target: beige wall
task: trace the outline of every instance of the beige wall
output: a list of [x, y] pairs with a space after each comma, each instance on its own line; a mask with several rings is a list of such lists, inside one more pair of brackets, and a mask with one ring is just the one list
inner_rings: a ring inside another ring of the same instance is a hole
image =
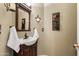
[[11, 51], [10, 53], [9, 50], [6, 46], [6, 43], [8, 39], [9, 31], [9, 26], [13, 25], [14, 23], [14, 18], [15, 20], [14, 13], [10, 12], [7, 12], [4, 6], [4, 4], [0, 3], [0, 23], [2, 26], [0, 37], [0, 55], [11, 55]]
[[[68, 4], [44, 4], [44, 30], [45, 28], [44, 37], [44, 46], [45, 54], [50, 55], [75, 55], [75, 49], [73, 48], [73, 44], [76, 43], [77, 37], [77, 31], [76, 33], [77, 29], [77, 4], [70, 4], [66, 3]], [[60, 31], [52, 31], [52, 13], [56, 13], [54, 12], [60, 12]]]

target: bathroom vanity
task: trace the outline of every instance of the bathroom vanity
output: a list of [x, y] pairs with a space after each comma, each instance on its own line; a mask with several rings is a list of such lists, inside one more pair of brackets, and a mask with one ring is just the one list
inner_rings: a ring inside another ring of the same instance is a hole
[[37, 56], [37, 41], [36, 43], [30, 46], [22, 45], [20, 45], [20, 49], [19, 53], [14, 52], [14, 56]]

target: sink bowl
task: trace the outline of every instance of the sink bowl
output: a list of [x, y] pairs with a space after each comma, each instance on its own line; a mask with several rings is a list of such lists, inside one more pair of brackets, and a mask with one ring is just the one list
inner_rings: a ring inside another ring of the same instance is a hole
[[38, 33], [36, 29], [34, 29], [34, 31], [33, 36], [30, 36], [26, 39], [20, 39], [20, 43], [23, 44], [28, 45], [26, 46], [34, 45], [32, 44], [36, 43], [36, 41], [37, 41], [39, 37]]
[[30, 46], [34, 44], [34, 42], [35, 44], [38, 39], [33, 39], [33, 37], [29, 37], [26, 39], [21, 38], [20, 41], [21, 44], [26, 44], [24, 45]]

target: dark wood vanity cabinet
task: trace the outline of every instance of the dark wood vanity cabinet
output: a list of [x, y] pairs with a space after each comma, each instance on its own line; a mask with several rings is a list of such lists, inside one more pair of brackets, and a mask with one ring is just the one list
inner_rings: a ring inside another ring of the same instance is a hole
[[14, 56], [37, 56], [37, 43], [33, 44], [32, 46], [20, 45], [20, 49], [19, 53], [14, 52]]

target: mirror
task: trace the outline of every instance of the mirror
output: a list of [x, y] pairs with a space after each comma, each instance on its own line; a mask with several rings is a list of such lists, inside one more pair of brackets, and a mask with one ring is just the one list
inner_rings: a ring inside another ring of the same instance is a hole
[[23, 4], [21, 3], [16, 3], [16, 27], [17, 31], [30, 31], [30, 16], [31, 10], [26, 6], [25, 6], [24, 2]]

